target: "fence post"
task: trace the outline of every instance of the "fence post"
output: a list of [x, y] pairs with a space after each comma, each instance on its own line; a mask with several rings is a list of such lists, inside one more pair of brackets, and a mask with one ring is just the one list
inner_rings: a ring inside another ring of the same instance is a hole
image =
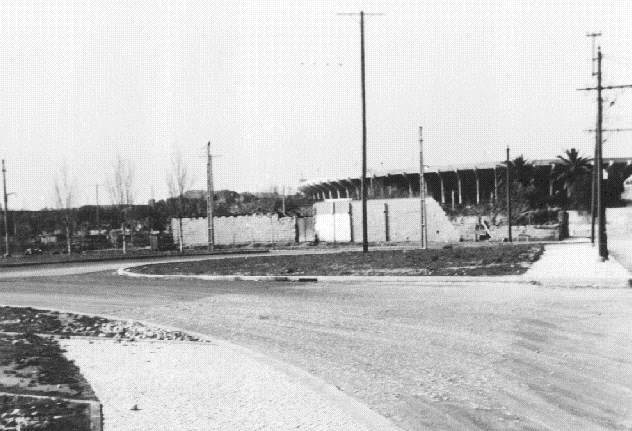
[[389, 215], [388, 204], [384, 202], [384, 212], [385, 232], [385, 241], [388, 242], [390, 241], [389, 222]]

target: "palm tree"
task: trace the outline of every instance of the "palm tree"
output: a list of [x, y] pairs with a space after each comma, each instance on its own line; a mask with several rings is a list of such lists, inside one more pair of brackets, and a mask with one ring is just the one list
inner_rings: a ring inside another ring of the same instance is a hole
[[563, 187], [566, 192], [566, 196], [569, 200], [576, 195], [577, 186], [583, 182], [592, 171], [592, 159], [580, 156], [578, 152], [574, 147], [569, 150], [566, 150], [564, 154], [558, 156], [553, 173], [554, 179], [562, 183]]
[[[507, 162], [503, 162], [504, 165], [509, 167], [511, 175], [512, 183], [519, 183], [523, 186], [527, 186], [530, 185], [533, 179], [534, 167], [532, 163], [526, 159], [521, 155], [514, 159]], [[504, 184], [505, 179], [503, 175], [500, 180], [500, 184]]]

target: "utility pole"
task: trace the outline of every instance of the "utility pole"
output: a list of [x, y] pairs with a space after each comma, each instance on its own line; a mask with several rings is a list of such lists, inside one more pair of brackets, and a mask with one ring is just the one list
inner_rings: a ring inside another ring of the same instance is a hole
[[367, 139], [366, 116], [366, 99], [365, 76], [365, 50], [364, 27], [364, 12], [360, 11], [360, 18], [361, 44], [361, 81], [362, 103], [362, 174], [361, 183], [362, 205], [362, 215], [363, 253], [368, 253], [368, 235], [367, 212], [366, 172], [367, 165], [366, 156], [366, 143]]
[[600, 258], [604, 261], [608, 259], [608, 255], [604, 200], [603, 185], [603, 142], [602, 137], [603, 115], [602, 80], [602, 57], [601, 48], [599, 47], [597, 53], [597, 110], [596, 155], [596, 186], [597, 204], [598, 222], [597, 235], [598, 251]]
[[[366, 120], [366, 96], [365, 73], [365, 48], [364, 25], [364, 19], [365, 15], [383, 15], [381, 14], [365, 14], [364, 11], [360, 11], [360, 39], [361, 61], [361, 83], [362, 105], [362, 166], [361, 185], [362, 207], [362, 226], [363, 248], [364, 253], [368, 253], [368, 235], [367, 212], [367, 199], [366, 176], [367, 169], [366, 152], [367, 133]], [[359, 15], [356, 13], [341, 13], [338, 15]]]
[[282, 213], [285, 217], [286, 213], [286, 189], [285, 184], [282, 189]]
[[[594, 244], [595, 240], [595, 224], [597, 213], [597, 174], [596, 163], [598, 155], [597, 154], [597, 149], [598, 145], [596, 139], [593, 160], [593, 166], [591, 186], [591, 243]], [[595, 70], [596, 52], [596, 38], [601, 36], [601, 33], [593, 32], [586, 35], [592, 39], [591, 64], [591, 74], [594, 78], [597, 74]]]
[[212, 163], [211, 144], [209, 140], [207, 147], [207, 214], [208, 236], [208, 249], [209, 253], [214, 251], [214, 219], [213, 221], [214, 193], [213, 180]]
[[506, 192], [507, 210], [508, 232], [508, 241], [512, 243], [512, 232], [511, 209], [511, 194], [510, 171], [510, 149], [507, 145], [506, 152]]
[[420, 187], [420, 215], [421, 249], [427, 249], [428, 245], [427, 232], [426, 209], [425, 200], [425, 187], [426, 187], [424, 175], [425, 171], [423, 155], [423, 129], [420, 125], [419, 130], [419, 147], [420, 169], [420, 179], [419, 183]]
[[604, 86], [602, 83], [602, 57], [601, 47], [597, 47], [597, 86], [589, 88], [580, 88], [579, 91], [597, 91], [597, 125], [595, 130], [596, 134], [595, 159], [594, 164], [595, 175], [594, 179], [595, 183], [596, 206], [597, 224], [597, 231], [596, 233], [599, 257], [603, 261], [608, 259], [608, 251], [606, 227], [606, 214], [603, 185], [603, 100], [602, 93], [604, 90], [619, 89], [627, 89], [632, 88], [632, 85], [614, 85]]
[[95, 184], [96, 192], [96, 226], [99, 233], [100, 234], [100, 217], [99, 210], [100, 212], [99, 203], [99, 184]]
[[8, 199], [6, 183], [6, 172], [5, 161], [3, 158], [2, 163], [3, 185], [4, 211], [3, 217], [5, 236], [5, 257], [8, 257], [10, 254], [9, 242], [8, 225]]

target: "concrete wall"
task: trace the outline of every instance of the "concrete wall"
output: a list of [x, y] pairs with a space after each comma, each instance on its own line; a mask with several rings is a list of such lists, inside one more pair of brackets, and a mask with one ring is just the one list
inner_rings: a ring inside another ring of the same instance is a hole
[[[214, 217], [215, 244], [221, 245], [244, 244], [256, 242], [265, 243], [285, 243], [294, 242], [296, 238], [295, 217], [279, 217], [275, 215], [250, 215], [248, 216], [224, 217]], [[183, 228], [183, 242], [185, 246], [195, 246], [206, 245], [208, 241], [207, 218], [183, 218], [182, 222]], [[171, 223], [174, 241], [179, 242], [179, 226], [178, 219], [173, 218]]]
[[[400, 198], [402, 199], [372, 199], [367, 201], [367, 218], [368, 240], [372, 242], [407, 242], [420, 240], [420, 199]], [[362, 242], [362, 209], [360, 200], [337, 199], [318, 202], [314, 205], [316, 216], [316, 231], [320, 240], [346, 242]], [[428, 240], [432, 242], [451, 242], [459, 240], [459, 234], [450, 222], [439, 204], [432, 198], [428, 197], [426, 201], [426, 207]]]
[[[632, 207], [611, 208], [606, 208], [606, 223], [607, 221], [606, 231], [608, 236], [613, 237], [617, 236], [619, 237], [632, 238]], [[568, 211], [569, 217], [569, 233], [571, 237], [590, 237], [591, 233], [591, 217], [589, 211]]]
[[[508, 238], [508, 227], [506, 223], [506, 219], [503, 220], [502, 224], [496, 225], [491, 222], [490, 217], [466, 216], [461, 216], [452, 218], [452, 222], [457, 230], [462, 241], [475, 241], [475, 228], [479, 223], [479, 219], [482, 221], [487, 221], [491, 241], [503, 241]], [[528, 241], [537, 240], [559, 240], [559, 227], [556, 225], [547, 225], [543, 226], [531, 225], [514, 225], [512, 228], [512, 237], [515, 241], [522, 240]]]
[[632, 239], [632, 207], [615, 208], [607, 208], [606, 218], [607, 224], [607, 234], [611, 237], [616, 237], [628, 239]]
[[296, 238], [297, 242], [309, 242], [314, 241], [315, 237], [315, 217], [300, 217], [296, 219]]
[[329, 242], [351, 242], [352, 238], [350, 206], [350, 199], [336, 199], [319, 202], [316, 206], [316, 213], [314, 217], [315, 221], [315, 230], [318, 236], [319, 240]]

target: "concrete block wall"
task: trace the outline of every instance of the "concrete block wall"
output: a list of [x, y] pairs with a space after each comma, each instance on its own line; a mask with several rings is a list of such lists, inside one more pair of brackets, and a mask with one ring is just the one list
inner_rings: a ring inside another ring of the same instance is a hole
[[314, 241], [315, 237], [315, 217], [300, 217], [296, 219], [296, 234], [297, 242], [301, 243]]
[[352, 233], [351, 216], [349, 213], [351, 199], [336, 199], [320, 202], [315, 205], [315, 230], [318, 236], [319, 240], [329, 242], [351, 242], [352, 238]]
[[628, 206], [629, 207], [613, 208], [607, 208], [606, 216], [607, 228], [607, 234], [610, 236], [628, 239], [632, 238], [632, 207]]
[[[621, 207], [619, 208], [606, 208], [606, 220], [607, 224], [606, 229], [607, 235], [629, 238], [632, 238], [632, 207]], [[569, 215], [569, 232], [571, 237], [590, 237], [591, 233], [591, 219], [590, 212], [586, 211], [568, 211]]]
[[[513, 241], [554, 241], [559, 240], [559, 229], [558, 225], [546, 226], [524, 225], [526, 226], [512, 226], [512, 237]], [[489, 240], [503, 242], [508, 236], [508, 225], [501, 225], [499, 226], [490, 226], [491, 238]]]
[[[256, 215], [229, 217], [214, 217], [214, 228], [215, 244], [221, 245], [244, 244], [256, 242], [267, 243], [285, 243], [294, 242], [296, 237], [295, 217], [279, 217], [275, 215]], [[183, 229], [183, 242], [185, 246], [199, 246], [208, 244], [208, 227], [206, 218], [183, 218], [182, 223]], [[172, 228], [174, 240], [177, 244], [179, 238], [179, 224], [178, 219], [172, 219]]]
[[[367, 201], [368, 222], [367, 220], [368, 239], [371, 242], [407, 242], [420, 240], [420, 199], [400, 198], [402, 199], [372, 199]], [[346, 199], [319, 201], [314, 205], [316, 214], [316, 230], [321, 240], [330, 241], [333, 233], [334, 225], [336, 230], [336, 241], [345, 241], [362, 242], [362, 203], [358, 200], [351, 201]], [[458, 233], [438, 203], [429, 196], [426, 200], [426, 210], [429, 242], [451, 242], [460, 240]], [[340, 232], [349, 232], [349, 236], [343, 236]], [[332, 212], [335, 201], [335, 216]], [[349, 231], [344, 227], [349, 224]]]

